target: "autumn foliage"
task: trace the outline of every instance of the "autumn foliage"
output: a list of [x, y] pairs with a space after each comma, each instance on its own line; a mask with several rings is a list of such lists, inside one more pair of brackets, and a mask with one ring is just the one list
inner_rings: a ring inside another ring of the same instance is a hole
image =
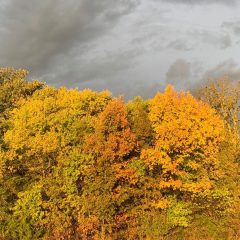
[[[127, 103], [120, 97], [113, 97], [108, 91], [96, 92], [88, 89], [80, 91], [63, 88], [55, 89], [37, 81], [29, 82], [25, 80], [27, 71], [8, 68], [0, 70], [0, 194], [0, 239], [104, 239], [154, 239], [240, 239], [240, 231], [239, 152], [239, 92], [230, 84], [225, 85], [221, 82], [206, 85], [204, 95], [201, 88], [195, 98], [188, 92], [176, 92], [171, 85], [148, 101], [138, 97]], [[228, 93], [234, 88], [234, 96]]]

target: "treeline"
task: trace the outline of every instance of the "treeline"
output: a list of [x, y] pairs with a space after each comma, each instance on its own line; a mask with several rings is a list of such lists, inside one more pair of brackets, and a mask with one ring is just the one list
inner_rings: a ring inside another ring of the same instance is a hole
[[121, 97], [113, 97], [108, 91], [96, 92], [87, 89], [83, 91], [51, 88], [38, 81], [26, 81], [27, 71], [8, 68], [1, 68], [0, 74], [0, 239], [9, 240], [19, 239], [24, 240], [44, 239], [49, 240], [85, 239], [93, 240], [102, 239], [131, 240], [152, 239], [181, 240], [240, 239], [240, 187], [239, 165], [240, 161], [239, 114], [240, 87], [238, 82], [232, 82], [226, 79], [209, 82], [195, 91], [193, 96], [189, 93], [177, 92], [169, 85], [163, 93], [157, 93], [154, 98], [147, 100], [138, 97], [126, 103]]

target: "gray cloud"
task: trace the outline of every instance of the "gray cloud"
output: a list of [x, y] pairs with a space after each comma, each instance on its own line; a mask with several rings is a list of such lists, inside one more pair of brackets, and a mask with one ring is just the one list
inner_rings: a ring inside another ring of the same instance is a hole
[[[115, 90], [117, 89], [117, 93], [120, 93], [121, 86], [116, 86], [116, 82], [110, 82], [114, 77], [118, 75], [118, 73], [124, 70], [125, 71], [130, 68], [134, 68], [134, 62], [139, 53], [139, 49], [131, 49], [133, 50], [120, 51], [116, 54], [115, 52], [109, 52], [89, 60], [84, 59], [78, 63], [77, 59], [74, 64], [74, 60], [66, 63], [67, 68], [62, 71], [59, 68], [58, 76], [53, 76], [52, 83], [58, 78], [63, 80], [63, 82], [59, 82], [58, 85], [64, 85], [69, 87], [74, 86], [81, 86], [86, 84], [90, 87], [96, 90], [100, 90], [103, 88], [109, 88]], [[69, 82], [65, 81], [70, 78], [72, 80]], [[115, 89], [113, 88], [115, 84]]]
[[74, 57], [76, 51], [79, 57], [90, 48], [92, 43], [107, 32], [110, 31], [121, 17], [131, 12], [138, 4], [138, 0], [124, 0], [120, 1], [108, 0], [79, 0], [81, 1], [70, 0], [66, 1], [62, 0], [55, 1], [41, 0], [43, 1], [34, 0], [30, 2], [27, 0], [10, 0], [2, 10], [0, 19], [1, 23], [1, 27], [0, 32], [1, 36], [0, 43], [1, 65], [9, 65], [17, 67], [24, 67], [38, 74], [46, 73], [48, 69], [54, 67], [55, 60], [59, 61], [59, 58], [67, 61], [70, 57]]
[[196, 39], [198, 43], [210, 45], [216, 47], [214, 48], [218, 47], [220, 49], [224, 49], [228, 48], [232, 46], [232, 41], [231, 36], [227, 33], [219, 31], [201, 30], [192, 30], [194, 31], [190, 31], [188, 34], [191, 38], [195, 38], [195, 41]]
[[135, 87], [137, 88], [135, 90], [131, 92], [130, 97], [132, 98], [137, 95], [138, 95], [144, 98], [144, 99], [148, 99], [154, 97], [158, 91], [163, 91], [165, 87], [165, 84], [157, 82], [152, 82], [154, 83], [145, 84], [147, 83], [141, 83], [143, 84], [136, 83]]
[[193, 5], [202, 4], [200, 5], [205, 4], [222, 4], [232, 6], [236, 4], [237, 2], [237, 0], [164, 0], [162, 1], [170, 3], [185, 4], [191, 4]]
[[189, 83], [189, 82], [191, 75], [191, 64], [185, 60], [183, 59], [177, 59], [169, 68], [166, 74], [166, 82], [177, 86], [182, 86], [185, 84]]
[[240, 65], [237, 64], [234, 60], [230, 59], [220, 63], [216, 66], [212, 68], [207, 70], [203, 76], [202, 81], [205, 81], [210, 78], [215, 79], [217, 79], [223, 77], [229, 77], [232, 81], [240, 80]]
[[240, 21], [233, 22], [229, 21], [225, 22], [220, 26], [224, 29], [227, 29], [232, 31], [234, 34], [239, 35], [240, 35]]
[[224, 35], [220, 41], [220, 47], [221, 49], [225, 49], [232, 46], [232, 40], [229, 34], [225, 34], [227, 35]]
[[181, 51], [188, 51], [192, 49], [193, 47], [188, 45], [190, 44], [185, 40], [181, 39], [179, 39], [177, 40], [171, 41], [168, 45], [169, 48]]
[[[238, 75], [238, 67], [236, 61], [238, 61], [237, 49], [239, 42], [239, 5], [230, 11], [224, 4], [229, 6], [238, 2], [233, 0], [196, 0], [192, 1], [182, 0], [64, 0], [53, 1], [49, 0], [36, 1], [18, 0], [0, 0], [0, 65], [27, 68], [34, 77], [39, 78], [51, 85], [83, 88], [88, 87], [98, 90], [109, 88], [114, 94], [125, 94], [128, 98], [139, 94], [146, 97], [152, 96], [156, 89], [162, 90], [167, 82], [176, 85], [177, 89], [188, 88], [204, 76], [210, 75], [219, 70], [221, 75], [229, 70], [234, 76]], [[221, 67], [209, 69], [207, 73], [203, 72], [209, 65], [213, 66], [215, 62], [230, 58], [235, 59]]]

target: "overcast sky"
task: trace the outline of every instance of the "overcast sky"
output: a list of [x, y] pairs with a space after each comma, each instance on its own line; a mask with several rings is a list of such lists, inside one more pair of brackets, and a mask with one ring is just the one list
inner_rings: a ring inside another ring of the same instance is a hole
[[240, 79], [240, 0], [234, 0], [40, 0], [0, 0], [0, 65], [28, 69], [31, 76], [39, 79], [53, 86], [64, 86], [76, 88], [91, 88], [95, 90], [108, 89], [116, 95], [123, 94], [128, 98], [138, 94], [147, 98], [170, 83], [178, 89], [189, 89], [196, 84], [210, 77], [219, 77], [228, 74], [233, 80]]

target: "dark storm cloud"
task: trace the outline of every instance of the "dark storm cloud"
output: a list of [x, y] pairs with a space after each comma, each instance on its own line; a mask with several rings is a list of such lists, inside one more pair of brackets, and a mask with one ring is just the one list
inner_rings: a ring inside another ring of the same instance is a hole
[[[1, 57], [0, 64], [18, 67], [24, 67], [37, 74], [46, 73], [47, 69], [51, 69], [56, 61], [65, 64], [58, 59], [68, 60], [75, 57], [75, 53], [81, 56], [90, 48], [92, 43], [112, 28], [121, 17], [131, 12], [138, 4], [138, 0], [124, 0], [120, 1], [110, 0], [79, 0], [81, 1], [70, 0], [66, 1], [62, 0], [55, 1], [41, 0], [43, 1], [34, 0], [30, 1], [26, 0], [12, 0], [4, 5], [4, 8], [0, 9], [0, 19], [1, 25], [0, 32], [1, 36], [0, 43], [0, 53]], [[64, 68], [64, 65], [60, 67]]]
[[161, 1], [170, 3], [185, 4], [192, 4], [196, 5], [200, 4], [204, 5], [202, 4], [222, 4], [232, 6], [236, 4], [237, 2], [237, 0], [163, 0]]
[[202, 81], [205, 81], [210, 78], [215, 79], [221, 78], [224, 77], [228, 77], [233, 81], [240, 80], [240, 65], [237, 64], [234, 60], [230, 59], [220, 63], [216, 66], [206, 71], [203, 77]]
[[191, 75], [191, 64], [185, 60], [183, 59], [177, 59], [169, 68], [166, 74], [166, 82], [177, 86], [182, 86], [187, 83], [189, 82]]

